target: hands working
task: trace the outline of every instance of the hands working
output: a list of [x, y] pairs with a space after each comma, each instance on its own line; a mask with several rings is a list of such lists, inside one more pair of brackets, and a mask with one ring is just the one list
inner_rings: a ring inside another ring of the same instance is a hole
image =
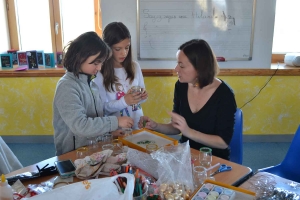
[[183, 135], [187, 136], [187, 132], [188, 134], [189, 132], [190, 127], [187, 124], [185, 118], [178, 114], [173, 112], [168, 112], [168, 113], [171, 117], [171, 123], [173, 127], [179, 130], [180, 130]]
[[150, 117], [145, 116], [141, 116], [141, 117], [138, 123], [138, 127], [141, 128], [145, 128], [153, 130], [159, 125], [154, 121], [149, 118]]
[[146, 90], [144, 89], [146, 88], [142, 88], [141, 96], [141, 100], [144, 100], [148, 98], [148, 94]]
[[131, 88], [124, 97], [126, 104], [132, 106], [130, 105], [137, 104], [142, 100], [147, 99], [148, 95], [147, 91], [143, 88], [142, 87], [140, 92], [134, 92], [133, 94]]
[[124, 136], [125, 135], [124, 131], [121, 129], [117, 129], [119, 130], [113, 131], [112, 130], [111, 135], [115, 136], [113, 137]]
[[124, 128], [131, 128], [133, 126], [134, 122], [132, 118], [131, 117], [123, 116], [122, 117], [118, 117], [118, 126]]

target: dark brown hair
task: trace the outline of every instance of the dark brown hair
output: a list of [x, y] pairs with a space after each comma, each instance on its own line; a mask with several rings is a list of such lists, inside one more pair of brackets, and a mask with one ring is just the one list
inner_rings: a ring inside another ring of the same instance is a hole
[[198, 79], [199, 87], [202, 88], [212, 83], [214, 79], [219, 72], [219, 67], [215, 56], [211, 48], [208, 43], [204, 40], [200, 39], [194, 39], [182, 44], [179, 48], [179, 50], [183, 51], [184, 53], [188, 58], [190, 62], [198, 73]]
[[63, 54], [63, 64], [65, 68], [66, 68], [68, 72], [73, 72], [73, 73], [77, 78], [79, 75], [81, 64], [85, 62], [89, 57], [97, 54], [100, 52], [99, 56], [94, 60], [100, 60], [102, 63], [110, 57], [111, 53], [111, 51], [107, 44], [98, 36], [96, 32], [86, 32], [77, 37], [75, 40], [71, 41], [64, 47]]
[[[124, 40], [125, 39], [131, 39], [131, 36], [129, 31], [127, 27], [121, 22], [112, 22], [105, 27], [103, 33], [103, 40], [111, 47], [116, 44]], [[117, 81], [118, 83], [118, 78], [115, 76], [113, 63], [114, 61], [112, 56], [111, 58], [106, 61], [103, 65], [101, 69], [101, 72], [103, 76], [103, 83], [107, 91], [114, 91], [113, 86]], [[130, 44], [128, 54], [122, 64], [127, 74], [127, 78], [125, 79], [129, 79], [131, 84], [134, 79], [135, 73], [135, 69], [133, 64], [132, 57], [131, 45]]]

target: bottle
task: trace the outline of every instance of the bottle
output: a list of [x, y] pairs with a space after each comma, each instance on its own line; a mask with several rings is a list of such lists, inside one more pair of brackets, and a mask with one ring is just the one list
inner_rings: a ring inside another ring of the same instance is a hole
[[11, 187], [8, 183], [3, 173], [1, 177], [0, 188], [0, 200], [13, 200], [13, 191]]

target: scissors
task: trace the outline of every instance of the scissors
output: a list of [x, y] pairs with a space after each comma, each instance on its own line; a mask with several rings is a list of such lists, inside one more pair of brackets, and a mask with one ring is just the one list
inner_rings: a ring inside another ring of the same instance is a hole
[[209, 175], [211, 176], [215, 176], [213, 175], [217, 174], [221, 172], [230, 171], [232, 170], [232, 167], [230, 166], [225, 165], [227, 164], [221, 164], [218, 170], [217, 170], [211, 174]]

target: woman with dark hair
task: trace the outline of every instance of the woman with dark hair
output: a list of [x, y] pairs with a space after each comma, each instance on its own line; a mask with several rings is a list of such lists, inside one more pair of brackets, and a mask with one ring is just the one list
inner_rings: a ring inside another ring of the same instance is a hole
[[[121, 117], [111, 116], [103, 117], [103, 106], [104, 102], [102, 102], [97, 85], [91, 80], [101, 68], [103, 62], [109, 58], [110, 54], [110, 49], [95, 32], [85, 32], [67, 45], [64, 50], [63, 64], [67, 71], [65, 75], [58, 81], [56, 88], [53, 105], [53, 113], [54, 139], [57, 156], [76, 149], [87, 144], [87, 138], [100, 136], [106, 133], [114, 131], [121, 127], [132, 127], [134, 121], [129, 117]], [[117, 132], [115, 136], [119, 135]]]
[[[146, 91], [143, 77], [141, 69], [138, 63], [133, 61], [131, 49], [131, 36], [127, 27], [121, 22], [112, 22], [105, 27], [103, 33], [103, 39], [109, 46], [112, 50], [112, 57], [105, 62], [104, 63], [100, 73], [98, 73], [94, 81], [99, 87], [102, 97], [106, 99], [105, 107], [105, 112], [107, 115], [122, 116], [131, 116], [134, 120], [133, 130], [138, 128], [138, 122], [143, 113], [140, 104], [146, 101], [148, 95]], [[133, 93], [131, 91], [131, 86], [139, 86], [142, 91]], [[118, 90], [122, 87], [122, 91]], [[120, 92], [122, 92], [122, 96], [120, 96]]]
[[145, 116], [141, 117], [138, 127], [142, 127], [145, 123], [145, 127], [163, 133], [173, 135], [182, 133], [181, 142], [185, 142], [189, 139], [190, 147], [198, 150], [203, 146], [211, 147], [213, 155], [229, 160], [230, 156], [229, 144], [233, 134], [234, 120], [234, 116], [236, 109], [236, 103], [233, 91], [225, 82], [216, 77], [219, 71], [218, 63], [212, 50], [206, 41], [199, 39], [195, 39], [182, 44], [177, 51], [177, 64], [175, 68], [179, 80], [175, 84], [173, 111], [169, 113], [172, 121], [168, 124], [161, 124], [156, 122]]

